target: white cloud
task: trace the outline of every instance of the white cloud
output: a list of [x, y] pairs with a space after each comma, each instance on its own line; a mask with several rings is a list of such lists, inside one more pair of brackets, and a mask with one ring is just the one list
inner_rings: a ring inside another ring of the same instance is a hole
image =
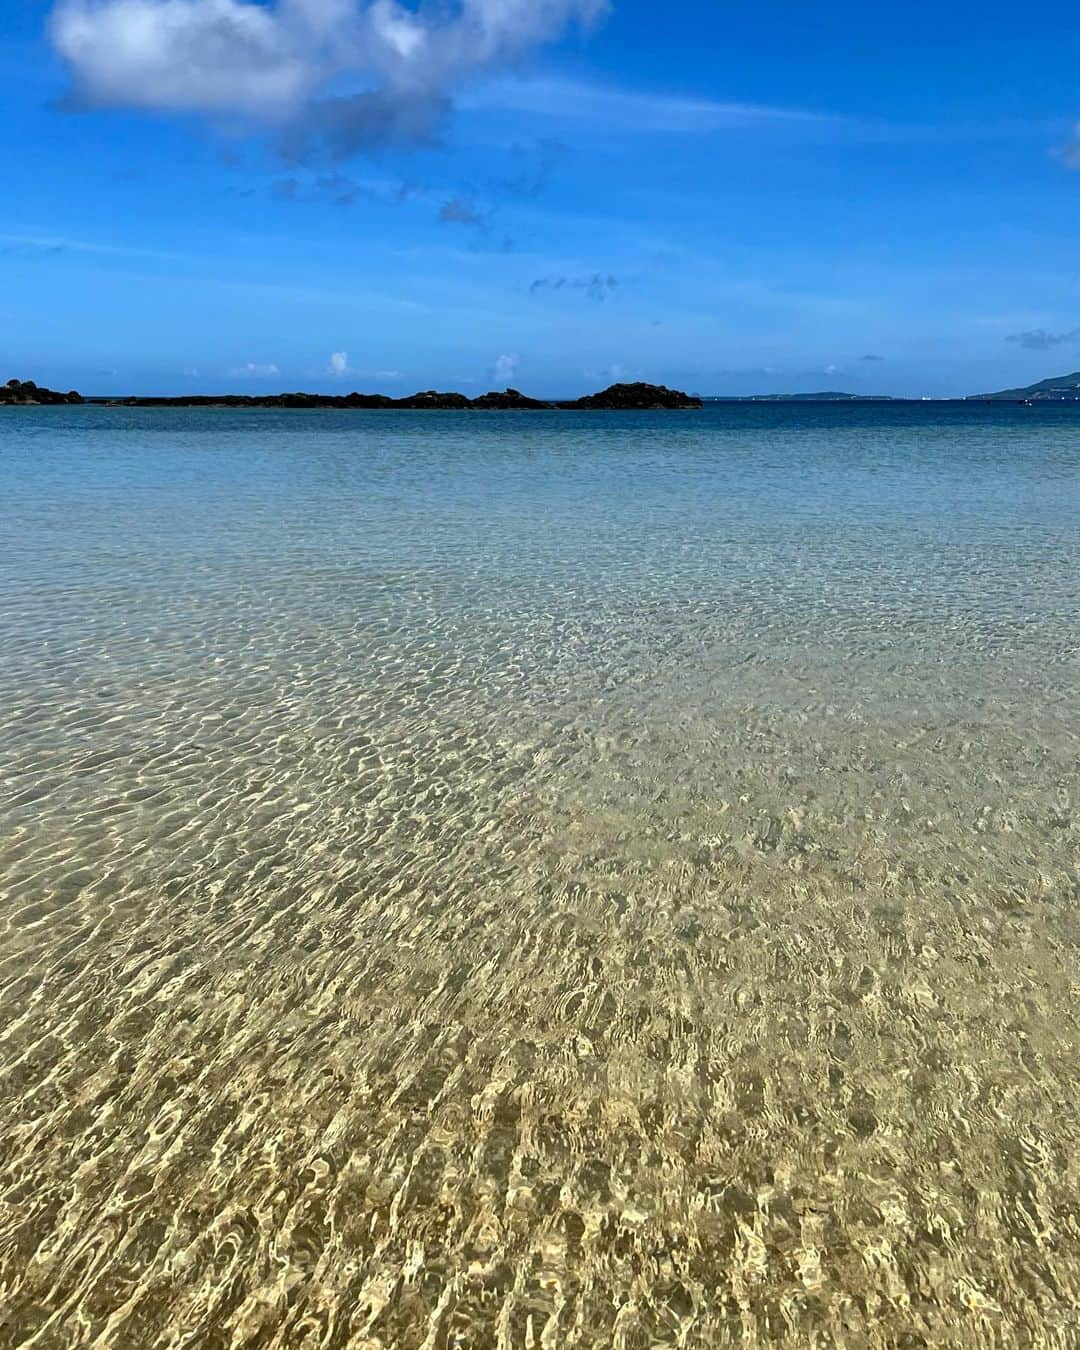
[[[396, 138], [423, 139], [454, 92], [477, 73], [502, 70], [534, 48], [557, 37], [573, 22], [587, 22], [605, 11], [609, 0], [466, 0], [414, 10], [396, 0], [276, 0], [264, 5], [245, 0], [59, 0], [50, 19], [51, 40], [71, 71], [74, 95], [86, 105], [237, 114], [291, 128], [299, 138], [324, 138], [341, 151]], [[344, 77], [360, 92], [326, 97], [331, 84], [338, 90]]]
[[514, 379], [520, 364], [520, 358], [515, 354], [501, 354], [496, 358], [492, 370], [492, 377], [496, 383], [506, 385]]
[[295, 50], [289, 36], [299, 15], [283, 14], [239, 0], [62, 0], [52, 15], [51, 32], [55, 46], [72, 70], [78, 93], [91, 103], [187, 110], [265, 112], [300, 101], [313, 87], [317, 63], [311, 51]]
[[232, 369], [230, 373], [233, 377], [259, 379], [279, 375], [280, 371], [278, 366], [273, 363], [266, 363], [248, 362], [240, 366]]
[[335, 377], [344, 377], [349, 374], [348, 356], [346, 352], [336, 352], [331, 354], [327, 369], [327, 373]]

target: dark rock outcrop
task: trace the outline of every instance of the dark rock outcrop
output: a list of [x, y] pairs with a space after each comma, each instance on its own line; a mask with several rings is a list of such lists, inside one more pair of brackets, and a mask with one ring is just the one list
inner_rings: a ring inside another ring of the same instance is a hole
[[6, 385], [0, 387], [0, 405], [25, 405], [34, 406], [80, 404], [84, 401], [81, 395], [75, 391], [63, 393], [39, 387], [34, 381], [20, 381], [12, 378]]
[[530, 398], [513, 389], [509, 388], [503, 392], [491, 391], [473, 400], [471, 406], [480, 409], [505, 410], [538, 410], [549, 409], [554, 406], [550, 403]]
[[432, 390], [422, 392], [391, 402], [390, 406], [404, 409], [427, 410], [463, 410], [473, 406], [472, 401], [467, 396], [454, 392], [439, 392]]
[[640, 382], [630, 383], [617, 383], [598, 393], [576, 400], [558, 403], [559, 408], [589, 410], [604, 410], [699, 409], [703, 406], [702, 399], [665, 387]]
[[268, 395], [225, 394], [221, 395], [144, 396], [84, 399], [77, 393], [62, 394], [38, 388], [32, 381], [22, 382], [14, 380], [0, 390], [0, 404], [40, 404], [89, 403], [122, 407], [150, 407], [331, 409], [476, 410], [480, 411], [583, 410], [701, 409], [703, 400], [663, 386], [642, 383], [616, 384], [599, 393], [575, 400], [552, 402], [533, 399], [512, 388], [489, 392], [473, 399], [457, 392], [423, 391], [397, 399], [381, 394], [323, 394], [292, 392]]

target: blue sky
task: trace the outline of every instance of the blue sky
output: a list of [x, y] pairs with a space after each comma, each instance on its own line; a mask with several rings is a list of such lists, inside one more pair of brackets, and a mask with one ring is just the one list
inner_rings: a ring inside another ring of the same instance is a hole
[[1080, 368], [1080, 154], [1069, 154], [1080, 112], [1080, 26], [1073, 6], [1041, 5], [1029, 21], [1012, 6], [915, 3], [902, 7], [698, 0], [665, 6], [629, 0], [450, 0], [436, 9], [384, 0], [66, 0], [60, 5], [8, 2], [0, 48], [0, 109], [8, 144], [0, 200], [0, 374], [91, 392], [454, 387], [473, 392], [511, 384], [541, 395], [575, 394], [620, 379], [652, 379], [709, 394], [838, 388], [919, 396], [973, 393]]

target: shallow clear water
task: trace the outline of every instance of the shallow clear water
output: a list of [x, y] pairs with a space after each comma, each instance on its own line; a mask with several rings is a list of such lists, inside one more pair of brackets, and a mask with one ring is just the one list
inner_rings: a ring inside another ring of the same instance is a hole
[[78, 408], [0, 410], [0, 1345], [229, 1346], [1064, 1345], [1080, 1338], [1078, 1047], [1080, 414], [1064, 408], [749, 405], [673, 415], [298, 413]]

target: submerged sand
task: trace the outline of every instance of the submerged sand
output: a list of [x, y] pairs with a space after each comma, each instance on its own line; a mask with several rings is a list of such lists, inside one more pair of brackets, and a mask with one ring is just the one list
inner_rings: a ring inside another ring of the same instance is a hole
[[324, 663], [279, 677], [267, 666], [42, 696], [13, 709], [0, 813], [0, 1346], [302, 1347], [1075, 1346], [1080, 1340], [1078, 732], [1075, 663], [822, 661], [713, 652], [618, 684], [577, 689], [577, 700], [455, 693], [460, 677], [449, 660], [400, 658], [394, 698]]

